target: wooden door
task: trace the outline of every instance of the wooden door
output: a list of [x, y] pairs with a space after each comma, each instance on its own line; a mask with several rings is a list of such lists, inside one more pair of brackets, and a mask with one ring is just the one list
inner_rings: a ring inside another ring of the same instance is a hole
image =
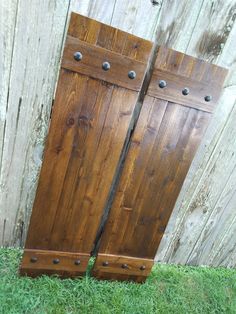
[[129, 150], [125, 161], [120, 180], [102, 237], [98, 255], [93, 270], [93, 275], [98, 278], [105, 279], [132, 280], [139, 282], [144, 281], [151, 270], [156, 252], [161, 239], [192, 160], [202, 138], [220, 94], [225, 76], [226, 70], [172, 50], [163, 47], [159, 49], [152, 78], [141, 111], [136, 127], [132, 136]]
[[108, 196], [117, 165], [140, 89], [151, 49], [152, 43], [85, 17], [72, 13], [68, 31], [52, 115], [51, 123], [45, 151], [44, 158], [21, 266], [20, 273], [34, 276], [40, 274], [58, 274], [62, 276], [77, 276], [85, 273], [98, 228]]

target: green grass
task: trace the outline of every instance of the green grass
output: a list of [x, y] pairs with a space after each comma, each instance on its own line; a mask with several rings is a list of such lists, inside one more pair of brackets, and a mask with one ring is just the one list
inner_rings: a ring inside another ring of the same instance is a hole
[[87, 276], [82, 279], [70, 280], [71, 279], [61, 280], [56, 277], [51, 277], [43, 276], [36, 279], [32, 279], [25, 277], [19, 277], [17, 271], [22, 251], [14, 249], [0, 249], [0, 312], [5, 314], [12, 313], [16, 314], [21, 313], [54, 313], [58, 314], [63, 313], [96, 313], [100, 314], [113, 313], [130, 313], [134, 314], [169, 313], [179, 314], [186, 313], [236, 313], [236, 270], [231, 270], [219, 268], [215, 269], [199, 267], [184, 267], [169, 265], [156, 265], [150, 277], [145, 284], [141, 284], [103, 281], [98, 281]]

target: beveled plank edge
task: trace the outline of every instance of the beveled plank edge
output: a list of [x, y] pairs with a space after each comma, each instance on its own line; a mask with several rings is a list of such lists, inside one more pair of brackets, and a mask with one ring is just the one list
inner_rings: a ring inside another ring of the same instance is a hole
[[148, 63], [147, 62], [141, 61], [139, 61], [133, 58], [129, 57], [108, 49], [98, 46], [92, 44], [85, 41], [79, 39], [70, 35], [67, 35], [66, 38], [64, 51], [66, 47], [66, 44], [70, 41], [74, 41], [75, 43], [76, 44], [81, 45], [88, 48], [89, 49], [96, 49], [94, 50], [99, 51], [103, 54], [107, 56], [108, 55], [113, 55], [136, 64], [144, 66]]
[[[154, 67], [154, 73], [156, 70], [160, 70], [159, 66], [156, 64], [160, 62], [159, 56], [161, 59], [161, 54], [165, 53], [166, 57], [169, 54], [175, 54], [181, 56], [180, 59], [186, 57], [189, 61], [191, 60], [193, 64], [199, 62], [208, 66], [211, 71], [212, 75], [212, 79], [210, 80], [219, 85], [222, 86], [229, 71], [229, 69], [216, 64], [204, 60], [200, 58], [194, 57], [190, 55], [167, 47], [159, 44], [158, 48], [158, 52]], [[187, 73], [184, 73], [181, 69], [181, 65], [180, 65], [175, 68], [175, 69], [174, 73], [186, 78], [192, 79], [191, 75], [192, 75], [191, 71], [187, 71]], [[203, 83], [209, 84], [209, 78], [207, 81], [204, 77], [199, 80], [195, 80], [199, 82], [205, 82]], [[167, 60], [164, 61], [166, 67], [171, 64], [169, 63], [171, 62], [166, 62]], [[220, 75], [220, 79], [219, 81], [219, 77]]]
[[185, 100], [186, 101], [179, 100], [174, 97], [173, 97], [166, 95], [164, 96], [160, 94], [156, 93], [149, 92], [147, 95], [154, 98], [166, 101], [173, 103], [190, 108], [196, 109], [198, 110], [212, 114], [214, 111], [217, 104], [216, 102], [215, 107], [204, 106], [203, 104], [199, 103], [192, 103], [191, 101]]
[[[139, 61], [129, 57], [123, 56], [115, 52], [91, 44], [80, 40], [80, 39], [71, 36], [67, 36], [65, 44], [61, 67], [62, 68], [73, 72], [78, 73], [119, 86], [132, 90], [136, 91], [140, 91], [143, 81], [147, 65], [147, 63]], [[94, 69], [93, 66], [88, 65], [83, 62], [84, 56], [81, 61], [74, 60], [73, 53], [71, 50], [71, 45], [78, 46], [83, 53], [84, 50], [90, 51], [94, 51], [98, 55], [104, 55], [104, 61], [116, 60], [122, 58], [123, 63], [125, 64], [124, 69], [124, 77], [119, 78], [117, 73], [112, 73], [112, 68], [108, 71], [104, 71], [102, 68], [102, 63]], [[136, 78], [132, 79], [128, 78], [128, 74], [129, 70], [134, 70], [136, 73]], [[70, 58], [71, 59], [67, 58], [69, 53]]]
[[[26, 275], [34, 277], [45, 274], [51, 275], [52, 274], [56, 274], [62, 277], [70, 277], [82, 276], [86, 271], [90, 257], [90, 254], [73, 252], [52, 251], [48, 250], [25, 249], [20, 266], [19, 271], [20, 275]], [[59, 263], [54, 265], [53, 261], [55, 259], [59, 259]], [[81, 260], [79, 265], [74, 264], [76, 260]], [[31, 258], [36, 258], [36, 262], [31, 262]]]
[[[215, 83], [205, 83], [201, 81], [197, 81], [191, 78], [188, 78], [184, 76], [159, 69], [155, 69], [153, 73], [151, 81], [147, 91], [147, 95], [179, 104], [185, 106], [211, 113], [214, 112], [216, 106], [220, 98], [223, 86]], [[167, 84], [167, 87], [161, 89], [158, 85], [159, 80], [165, 80]], [[191, 86], [189, 95], [185, 96], [182, 93], [182, 89]], [[178, 90], [170, 85], [172, 81], [175, 86], [177, 81], [182, 81], [181, 85]], [[204, 97], [211, 94], [212, 98], [210, 102], [205, 101]], [[199, 93], [199, 97], [195, 96]]]
[[[74, 21], [72, 20], [76, 19], [81, 20], [82, 23], [84, 19], [88, 20], [93, 21], [99, 25], [102, 25], [110, 28], [111, 30], [112, 31], [119, 30], [119, 32], [132, 36], [132, 37], [147, 43], [148, 44], [150, 44], [150, 53], [151, 51], [151, 47], [155, 44], [151, 41], [124, 31], [118, 28], [118, 29], [112, 26], [99, 21], [95, 19], [92, 19], [88, 17], [73, 11], [71, 13], [69, 27]], [[192, 59], [193, 61], [200, 60], [204, 63], [211, 66], [215, 70], [216, 69], [220, 71], [221, 78], [221, 82], [225, 82], [224, 81], [229, 71], [229, 69], [209, 62], [192, 56], [168, 47], [159, 45], [157, 50], [165, 49], [170, 52], [173, 53], [178, 53], [179, 55], [186, 56]], [[75, 38], [77, 38], [73, 32], [72, 31], [70, 26], [68, 29], [67, 35], [69, 35]], [[154, 71], [159, 68], [154, 65]], [[156, 59], [155, 64], [158, 60], [158, 54]], [[186, 79], [189, 76], [185, 76]]]
[[[95, 21], [98, 25], [109, 27], [111, 31], [115, 31], [118, 29], [120, 33], [125, 34], [126, 34], [137, 40], [141, 40], [146, 43], [149, 44], [153, 44], [153, 42], [149, 40], [143, 38], [117, 28], [105, 23], [99, 21], [95, 19], [90, 18], [86, 16], [73, 11], [71, 11], [70, 22], [69, 24], [73, 22], [73, 19], [83, 20], [84, 19]], [[68, 33], [66, 34], [73, 36], [73, 37], [77, 38], [73, 32], [72, 31], [70, 26], [68, 29]]]
[[[138, 277], [144, 279], [150, 274], [154, 261], [153, 259], [140, 258], [136, 257], [125, 256], [99, 253], [94, 264], [92, 272], [93, 276], [99, 279], [106, 278], [106, 279], [131, 280], [138, 281]], [[126, 264], [129, 268], [123, 268], [122, 265]], [[142, 266], [145, 266], [145, 269], [141, 269]], [[104, 263], [108, 263], [108, 265], [104, 266]], [[110, 266], [109, 264], [113, 264]]]

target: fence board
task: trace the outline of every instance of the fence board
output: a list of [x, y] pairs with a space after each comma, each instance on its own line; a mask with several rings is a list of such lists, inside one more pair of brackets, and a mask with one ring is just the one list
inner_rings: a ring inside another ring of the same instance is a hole
[[12, 55], [8, 97], [1, 169], [1, 222], [0, 231], [5, 223], [5, 230], [2, 236], [2, 245], [19, 245], [24, 237], [25, 225], [28, 221], [28, 216], [31, 211], [32, 203], [37, 182], [39, 169], [41, 165], [41, 157], [44, 145], [44, 139], [47, 132], [53, 94], [55, 86], [62, 41], [68, 9], [68, 2], [55, 0], [40, 2], [35, 1], [29, 2], [22, 1], [18, 2], [15, 30], [14, 47]]
[[[11, 60], [14, 42], [15, 29], [15, 25], [17, 9], [17, 1], [11, 1], [9, 6], [9, 2], [4, 0], [0, 8], [0, 72], [0, 179], [2, 171], [1, 163], [2, 165], [3, 145], [5, 133], [5, 128], [7, 108], [7, 104], [9, 87], [9, 82], [11, 70]], [[3, 212], [4, 208], [0, 205], [0, 243], [3, 241], [6, 228], [6, 218]], [[2, 189], [2, 185], [0, 185], [0, 199], [1, 197]]]
[[[0, 165], [1, 169], [0, 186], [0, 244], [5, 245], [23, 245], [40, 169], [45, 136], [47, 132], [50, 112], [59, 60], [69, 1], [59, 0], [27, 3], [21, 0], [5, 1], [0, 2], [1, 17], [0, 40], [4, 44], [0, 50], [0, 96]], [[236, 25], [234, 21], [236, 1], [228, 0], [174, 1], [160, 0], [156, 6], [146, 0], [131, 1], [117, 0], [107, 1], [95, 0], [71, 0], [71, 9], [83, 14], [123, 29], [148, 39], [152, 39], [157, 29], [157, 41], [170, 47], [213, 62], [225, 67], [231, 67], [223, 96], [192, 165], [177, 202], [157, 255], [157, 259], [163, 261], [174, 261], [171, 257], [179, 255], [178, 260], [183, 264], [187, 258], [182, 259], [182, 251], [178, 249], [178, 243], [184, 240], [180, 235], [191, 214], [188, 209], [193, 205], [192, 196], [205, 197], [201, 187], [202, 177], [210, 160], [216, 152], [215, 148], [219, 140], [223, 142], [226, 134], [223, 130], [233, 131], [235, 126], [228, 127], [236, 93], [236, 60], [235, 56], [236, 36]], [[214, 265], [224, 264], [228, 267], [234, 266], [236, 236], [233, 232], [236, 224], [235, 218], [230, 226], [222, 224], [222, 230], [215, 233], [219, 249], [211, 252], [209, 264]], [[205, 244], [201, 235], [208, 234], [210, 219], [200, 230], [200, 236], [191, 243], [190, 252], [199, 252]], [[217, 171], [211, 174], [213, 180], [220, 179], [224, 169], [219, 163]], [[202, 256], [197, 263], [207, 263], [207, 257]], [[213, 217], [213, 207], [209, 207], [209, 217]], [[230, 184], [226, 182], [225, 195]], [[227, 247], [227, 239], [231, 239], [231, 243]], [[216, 198], [221, 202], [219, 195], [215, 194]], [[196, 220], [200, 219], [201, 215], [196, 215]], [[225, 261], [221, 261], [221, 256], [225, 256]], [[230, 203], [233, 209], [234, 198]], [[223, 240], [221, 235], [225, 232], [226, 234]], [[223, 213], [231, 210], [224, 208]]]
[[[196, 46], [198, 42], [194, 41], [195, 34], [200, 32], [202, 37], [204, 32], [211, 24], [211, 31], [216, 33], [221, 32], [221, 28], [227, 25], [229, 31], [225, 36], [225, 43], [222, 51], [214, 55], [214, 50], [211, 54], [215, 56], [210, 60], [222, 66], [230, 67], [230, 71], [226, 83], [226, 87], [221, 99], [220, 103], [216, 110], [202, 143], [199, 148], [184, 184], [161, 244], [157, 253], [157, 260], [175, 262], [170, 256], [179, 255], [180, 263], [185, 263], [186, 254], [192, 250], [198, 239], [197, 235], [190, 247], [186, 246], [186, 250], [183, 254], [179, 249], [180, 242], [184, 243], [181, 232], [186, 226], [188, 218], [191, 213], [187, 209], [193, 207], [192, 195], [200, 193], [201, 185], [199, 182], [206, 169], [209, 160], [214, 152], [214, 148], [219, 140], [223, 130], [227, 123], [233, 107], [236, 93], [236, 88], [230, 85], [235, 85], [236, 81], [234, 70], [236, 62], [234, 54], [232, 50], [236, 43], [236, 25], [228, 22], [230, 19], [229, 15], [221, 22], [226, 24], [214, 23], [217, 15], [217, 11], [210, 8], [207, 4], [206, 0], [200, 8], [198, 20], [196, 25], [193, 30], [193, 34], [192, 38], [185, 48], [187, 52], [198, 57], [204, 58], [209, 60], [210, 52], [206, 55], [198, 53]], [[221, 8], [225, 13], [231, 11], [232, 16], [235, 9], [235, 1], [231, 2], [226, 1]], [[197, 214], [195, 220], [202, 219]], [[210, 22], [205, 17], [210, 15]], [[221, 171], [224, 171], [223, 166], [219, 172], [221, 177]], [[212, 207], [207, 209], [212, 212]], [[236, 242], [235, 236], [232, 240]], [[203, 198], [203, 195], [198, 196]], [[228, 8], [230, 4], [231, 9]], [[229, 30], [229, 24], [231, 25]]]

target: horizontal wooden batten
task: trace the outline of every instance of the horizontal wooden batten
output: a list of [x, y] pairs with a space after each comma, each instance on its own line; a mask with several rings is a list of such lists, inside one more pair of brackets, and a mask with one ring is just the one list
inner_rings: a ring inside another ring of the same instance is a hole
[[[162, 99], [207, 112], [213, 112], [221, 93], [221, 87], [216, 84], [211, 84], [200, 81], [193, 80], [188, 77], [180, 76], [180, 75], [159, 69], [155, 69], [147, 92], [148, 95], [153, 97]], [[159, 85], [160, 81], [166, 81], [166, 85], [163, 89]], [[186, 87], [188, 90], [188, 94], [184, 96], [183, 91]], [[206, 96], [210, 96], [211, 99], [208, 103], [205, 99]]]
[[85, 274], [88, 263], [90, 256], [89, 254], [68, 252], [43, 250], [25, 249], [20, 270], [21, 275], [37, 276], [44, 274], [57, 274], [63, 277], [74, 277], [81, 276]]
[[[97, 46], [95, 46], [68, 35], [66, 40], [64, 54], [62, 62], [62, 68], [83, 74], [93, 78], [99, 79], [131, 90], [139, 91], [142, 83], [146, 67], [146, 63], [140, 62], [133, 59]], [[76, 52], [81, 53], [82, 60], [78, 61], [73, 57]], [[104, 70], [102, 66], [104, 62], [108, 62], [110, 66], [109, 70]], [[131, 79], [128, 75], [130, 71], [135, 71], [135, 78]]]
[[[25, 247], [26, 251], [21, 268], [21, 272], [30, 275], [55, 273], [64, 276], [75, 276], [84, 274], [104, 211], [119, 161], [139, 95], [138, 91], [141, 85], [151, 47], [149, 42], [76, 14], [72, 14], [59, 77], [57, 87], [48, 137], [44, 153], [44, 157]], [[30, 261], [33, 252], [40, 254], [35, 263]], [[74, 252], [79, 252], [77, 257], [83, 259], [79, 265], [74, 264], [76, 256]], [[132, 79], [128, 77], [129, 71], [135, 71], [137, 76]], [[109, 62], [108, 68], [102, 68], [103, 62]], [[55, 258], [61, 261], [57, 264], [52, 263]]]
[[98, 254], [93, 270], [93, 274], [96, 278], [101, 279], [125, 280], [133, 280], [137, 282], [144, 282], [151, 270], [154, 262], [152, 259], [138, 258], [128, 256], [124, 256], [108, 254]]

